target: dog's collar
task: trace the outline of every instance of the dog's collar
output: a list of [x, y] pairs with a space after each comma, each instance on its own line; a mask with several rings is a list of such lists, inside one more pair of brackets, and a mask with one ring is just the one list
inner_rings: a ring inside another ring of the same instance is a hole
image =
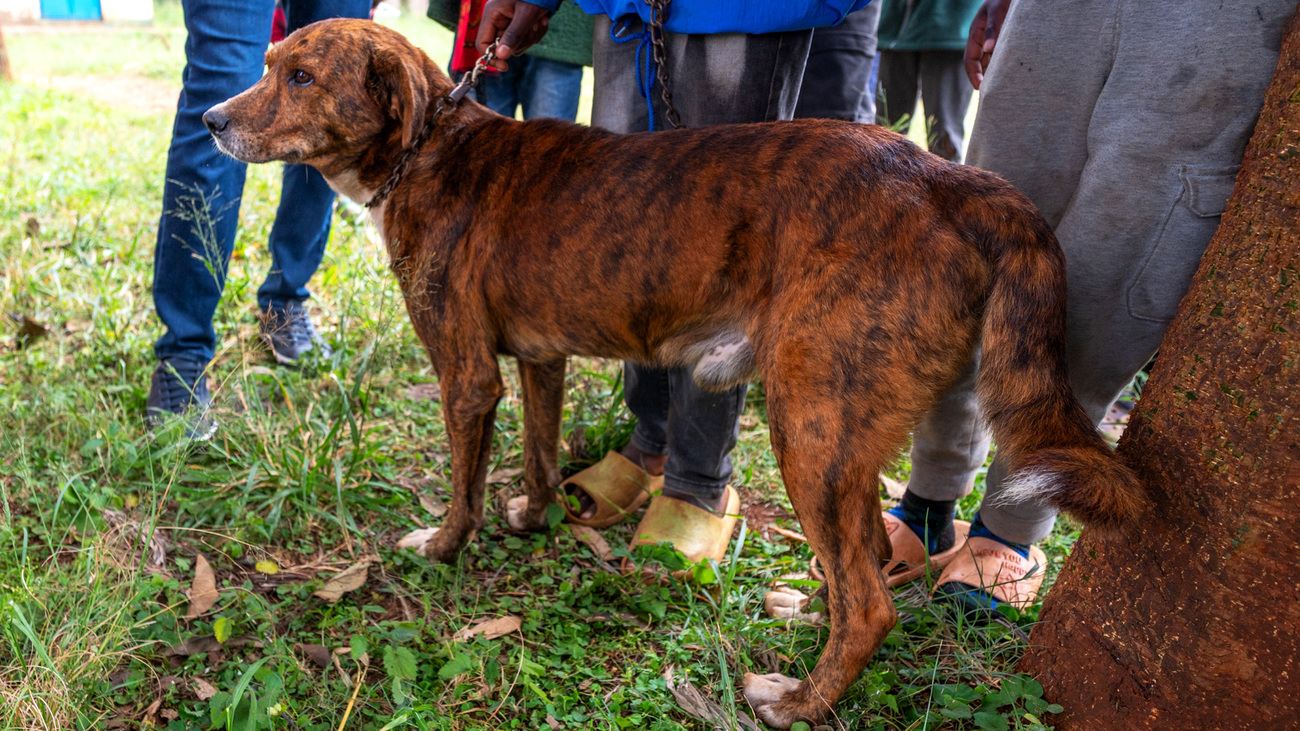
[[476, 62], [472, 70], [463, 76], [460, 82], [447, 94], [439, 99], [433, 111], [428, 117], [423, 127], [410, 147], [405, 150], [381, 187], [364, 206], [368, 209], [372, 209], [382, 204], [400, 182], [406, 171], [426, 141], [438, 117], [448, 112], [455, 110], [471, 88], [476, 84], [480, 74], [487, 69], [489, 64], [494, 58], [499, 39], [493, 41], [482, 56]]
[[401, 181], [408, 168], [418, 154], [427, 140], [438, 116], [455, 107], [456, 103], [449, 96], [440, 99], [432, 114], [430, 114], [423, 127], [410, 147], [404, 150], [383, 184], [365, 205], [366, 209], [372, 209], [382, 204]]

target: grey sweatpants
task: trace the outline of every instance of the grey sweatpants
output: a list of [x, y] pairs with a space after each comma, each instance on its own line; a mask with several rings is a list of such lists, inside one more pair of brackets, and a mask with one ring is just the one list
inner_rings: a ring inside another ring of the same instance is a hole
[[[769, 34], [666, 35], [670, 90], [683, 124], [688, 127], [790, 119], [793, 115], [811, 39], [811, 30]], [[706, 392], [695, 383], [690, 368], [658, 369], [625, 362], [625, 402], [638, 420], [632, 439], [634, 445], [651, 454], [667, 454], [665, 486], [711, 502], [721, 495], [732, 474], [731, 451], [736, 442], [747, 386], [743, 385], [721, 393]], [[605, 16], [596, 16], [593, 52], [594, 87], [592, 125], [622, 133], [646, 131], [650, 120], [646, 102], [639, 93], [636, 58], [638, 41], [619, 43], [610, 37], [611, 20]], [[667, 129], [660, 89], [656, 84], [651, 95], [654, 104], [656, 129]], [[636, 21], [630, 30], [638, 34], [643, 27]], [[641, 225], [656, 228], [659, 222], [643, 221]]]
[[[967, 162], [1004, 176], [1032, 199], [1055, 230], [1067, 256], [1069, 296], [1067, 357], [1073, 389], [1095, 423], [1158, 347], [1219, 220], [1277, 60], [1284, 23], [1296, 11], [1296, 0], [1259, 0], [1250, 4], [1204, 0], [1153, 3], [1148, 0], [1015, 0], [984, 80]], [[909, 490], [923, 498], [951, 501], [969, 493], [990, 440], [977, 417], [972, 368], [915, 431]], [[1032, 543], [1049, 534], [1056, 514], [1040, 503], [1004, 504], [998, 498], [1007, 474], [997, 458], [989, 473], [981, 517], [990, 530], [1006, 540]]]

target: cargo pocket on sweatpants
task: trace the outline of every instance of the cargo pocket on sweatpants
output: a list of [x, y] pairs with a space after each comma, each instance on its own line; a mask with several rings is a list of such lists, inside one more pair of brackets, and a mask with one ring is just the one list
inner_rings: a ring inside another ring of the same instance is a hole
[[1127, 303], [1130, 315], [1137, 319], [1166, 322], [1174, 318], [1180, 301], [1187, 291], [1204, 251], [1217, 228], [1227, 200], [1233, 189], [1238, 167], [1178, 166], [1178, 188], [1172, 192], [1172, 201], [1149, 251], [1127, 289]]

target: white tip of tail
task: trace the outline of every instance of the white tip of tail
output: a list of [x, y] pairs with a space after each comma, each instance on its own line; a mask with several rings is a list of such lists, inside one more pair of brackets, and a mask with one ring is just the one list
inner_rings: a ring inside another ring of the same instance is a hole
[[1035, 502], [1047, 502], [1064, 484], [1064, 479], [1054, 471], [1031, 468], [1017, 472], [1007, 479], [998, 493], [990, 502], [999, 507]]

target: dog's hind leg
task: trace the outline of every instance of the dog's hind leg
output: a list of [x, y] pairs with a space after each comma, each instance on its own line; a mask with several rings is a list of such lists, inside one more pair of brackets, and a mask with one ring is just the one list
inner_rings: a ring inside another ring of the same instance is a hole
[[486, 475], [492, 443], [496, 406], [504, 391], [495, 354], [487, 348], [461, 353], [441, 363], [435, 362], [442, 392], [443, 410], [450, 446], [452, 469], [452, 498], [448, 514], [439, 530], [428, 539], [423, 552], [428, 558], [449, 563], [469, 539], [484, 523], [484, 499]]
[[896, 622], [896, 612], [879, 567], [889, 555], [890, 547], [880, 511], [877, 476], [906, 434], [906, 419], [890, 413], [889, 382], [853, 367], [848, 375], [827, 344], [803, 342], [792, 348], [785, 360], [778, 356], [763, 365], [772, 443], [792, 505], [828, 577], [827, 607], [832, 617], [829, 639], [815, 667], [802, 682], [779, 674], [745, 676], [744, 694], [764, 722], [779, 729], [800, 721], [816, 724], [826, 718], [844, 691], [854, 682]]
[[519, 360], [524, 410], [524, 465], [526, 492], [524, 497], [512, 499], [507, 508], [509, 525], [517, 530], [539, 531], [547, 528], [546, 508], [554, 501], [555, 491], [561, 480], [558, 464], [558, 447], [562, 418], [566, 358], [538, 363]]

